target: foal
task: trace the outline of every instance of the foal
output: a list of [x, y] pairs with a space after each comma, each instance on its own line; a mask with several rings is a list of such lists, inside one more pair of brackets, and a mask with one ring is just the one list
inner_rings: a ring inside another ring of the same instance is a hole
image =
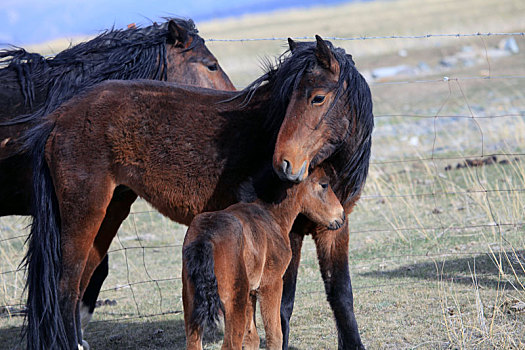
[[267, 349], [282, 349], [282, 334], [280, 322], [280, 307], [283, 284], [282, 278], [292, 256], [289, 235], [293, 222], [300, 212], [315, 222], [334, 230], [340, 228], [345, 220], [344, 210], [328, 183], [329, 178], [320, 166], [303, 182], [293, 186], [281, 184], [288, 187], [281, 192], [285, 197], [271, 204], [259, 199], [252, 203], [238, 203], [220, 211], [203, 213], [196, 216], [189, 227], [183, 244], [183, 299], [187, 349], [202, 349], [202, 333], [205, 325], [214, 327], [221, 312], [226, 320], [222, 349], [259, 349], [259, 340], [254, 321], [255, 304], [257, 297], [261, 304], [261, 312], [266, 333]]

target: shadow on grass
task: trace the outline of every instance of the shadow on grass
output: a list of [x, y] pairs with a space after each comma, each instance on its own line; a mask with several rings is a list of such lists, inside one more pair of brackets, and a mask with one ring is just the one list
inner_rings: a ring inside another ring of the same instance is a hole
[[472, 275], [476, 278], [479, 285], [487, 288], [502, 289], [515, 289], [514, 286], [521, 289], [515, 278], [516, 275], [524, 284], [525, 272], [525, 250], [511, 252], [501, 252], [501, 263], [502, 271], [509, 277], [498, 282], [499, 274], [498, 266], [495, 261], [499, 261], [499, 253], [495, 257], [490, 254], [486, 254], [461, 258], [442, 258], [431, 261], [421, 262], [402, 266], [392, 270], [385, 269], [359, 273], [360, 276], [382, 279], [399, 279], [410, 278], [422, 280], [452, 281], [470, 286], [473, 284]]
[[[128, 349], [132, 350], [153, 349], [185, 349], [185, 343], [184, 321], [182, 319], [155, 321], [144, 319], [139, 319], [131, 321], [94, 321], [90, 323], [84, 335], [84, 339], [88, 342], [92, 350], [103, 349]], [[13, 327], [0, 330], [0, 349], [5, 350], [21, 350], [25, 349], [25, 340], [21, 340], [22, 327]], [[204, 344], [211, 343], [217, 343], [219, 348], [222, 341], [222, 332], [206, 332], [204, 339]]]
[[[89, 344], [92, 350], [103, 349], [123, 349], [136, 350], [149, 349], [153, 350], [166, 349], [185, 349], [185, 342], [184, 321], [181, 319], [161, 321], [153, 321], [145, 319], [130, 321], [94, 321], [90, 323], [85, 333], [84, 338]], [[0, 329], [0, 349], [5, 350], [21, 350], [25, 349], [25, 341], [21, 337], [22, 327], [12, 327], [5, 329]], [[205, 332], [203, 345], [214, 343], [216, 348], [220, 348], [223, 338], [223, 331]], [[261, 339], [261, 346], [265, 346], [265, 340]], [[295, 347], [290, 347], [290, 350], [300, 350]]]

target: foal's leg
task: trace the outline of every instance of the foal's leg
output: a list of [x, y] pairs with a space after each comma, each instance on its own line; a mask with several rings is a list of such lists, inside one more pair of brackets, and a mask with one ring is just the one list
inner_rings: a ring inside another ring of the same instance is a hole
[[223, 343], [221, 349], [237, 349], [241, 350], [247, 322], [246, 316], [248, 312], [246, 309], [251, 306], [250, 297], [250, 287], [245, 265], [241, 250], [237, 247], [236, 236], [232, 234], [224, 239], [219, 246], [215, 245], [214, 250], [214, 267], [217, 280], [219, 294], [224, 306], [224, 320], [225, 326]]
[[186, 350], [202, 350], [202, 338], [203, 330], [200, 326], [198, 329], [192, 329], [190, 324], [191, 316], [193, 313], [193, 297], [195, 292], [194, 287], [192, 283], [187, 274], [187, 268], [183, 265], [182, 275], [183, 287], [182, 296], [183, 300], [184, 318], [185, 325], [186, 343]]
[[243, 349], [248, 350], [254, 350], [259, 349], [260, 340], [257, 332], [255, 318], [257, 298], [255, 294], [250, 293], [249, 301], [248, 305], [246, 309], [246, 328], [243, 341]]
[[[93, 314], [98, 296], [103, 283], [108, 274], [108, 258], [106, 253], [121, 224], [129, 214], [131, 206], [138, 196], [130, 189], [124, 186], [118, 186], [115, 190], [96, 238], [88, 259], [81, 283], [82, 301], [80, 309], [81, 315], [82, 330], [86, 327]], [[89, 284], [86, 286], [88, 280]]]
[[[62, 251], [62, 272], [59, 284], [59, 300], [61, 312], [64, 322], [66, 333], [70, 335], [70, 348], [77, 348], [81, 340], [79, 307], [80, 285], [88, 257], [99, 228], [102, 222], [114, 188], [113, 183], [107, 179], [101, 182], [91, 178], [87, 181], [86, 178], [66, 181], [56, 181], [58, 190], [57, 195], [60, 203], [61, 223], [62, 229], [61, 233]], [[77, 183], [74, 188], [59, 188], [62, 183]]]
[[260, 307], [266, 335], [266, 348], [269, 349], [278, 350], [282, 348], [282, 342], [283, 338], [280, 323], [280, 312], [281, 298], [283, 286], [282, 279], [278, 275], [270, 279], [263, 285], [261, 285], [259, 293]]
[[361, 341], [353, 308], [353, 296], [348, 264], [349, 229], [347, 224], [340, 229], [332, 231], [319, 227], [313, 235], [316, 247], [319, 263], [327, 297], [335, 317], [338, 331], [338, 349], [365, 349]]

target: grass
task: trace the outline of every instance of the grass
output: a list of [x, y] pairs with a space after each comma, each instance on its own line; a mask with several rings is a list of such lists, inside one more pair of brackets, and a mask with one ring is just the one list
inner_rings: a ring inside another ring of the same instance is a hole
[[[376, 119], [372, 164], [363, 196], [350, 219], [351, 234], [349, 255], [357, 319], [364, 344], [371, 349], [525, 349], [525, 235], [525, 159], [524, 80], [519, 78], [497, 79], [498, 76], [524, 76], [524, 38], [516, 37], [522, 53], [468, 67], [458, 66], [448, 70], [434, 70], [426, 76], [400, 77], [371, 83]], [[137, 201], [111, 248], [109, 276], [100, 298], [117, 304], [99, 306], [85, 336], [94, 349], [117, 348], [130, 349], [178, 349], [184, 346], [181, 294], [181, 245], [185, 228], [164, 218], [142, 201]], [[402, 0], [352, 4], [246, 17], [198, 24], [204, 38], [249, 38], [324, 35], [346, 37], [370, 35], [523, 31], [522, 16], [524, 4], [520, 1], [430, 1]], [[337, 347], [337, 336], [331, 312], [325, 297], [312, 240], [308, 236], [303, 247], [296, 302], [291, 324], [290, 345], [296, 349], [325, 349]], [[391, 39], [334, 42], [353, 54], [359, 69], [364, 72], [383, 66], [424, 62], [435, 68], [443, 57], [457, 52], [468, 45], [482, 51], [497, 45], [502, 37], [472, 38]], [[23, 299], [23, 272], [15, 272], [23, 254], [24, 232], [28, 219], [12, 217], [0, 220], [0, 305], [11, 305], [0, 310], [0, 348], [15, 349], [23, 318], [16, 314]], [[238, 87], [243, 87], [262, 73], [258, 65], [262, 57], [277, 55], [283, 51], [284, 41], [238, 43], [208, 42], [209, 46]], [[464, 158], [493, 154], [507, 162], [472, 168], [455, 168]], [[206, 349], [219, 349], [221, 342], [220, 333], [207, 337]], [[407, 57], [397, 55], [399, 49], [407, 49]], [[401, 83], [415, 80], [430, 80], [425, 83]], [[444, 82], [443, 75], [453, 78]]]

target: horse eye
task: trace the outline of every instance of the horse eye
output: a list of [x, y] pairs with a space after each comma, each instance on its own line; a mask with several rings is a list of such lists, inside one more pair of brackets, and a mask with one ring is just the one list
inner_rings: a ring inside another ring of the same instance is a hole
[[327, 189], [328, 187], [328, 183], [322, 183], [320, 184], [323, 189]]
[[207, 67], [209, 71], [217, 71], [218, 69], [218, 67], [216, 63], [212, 64], [207, 66]]
[[325, 100], [325, 96], [321, 95], [317, 95], [312, 99], [311, 103], [314, 104], [319, 104], [323, 102]]

